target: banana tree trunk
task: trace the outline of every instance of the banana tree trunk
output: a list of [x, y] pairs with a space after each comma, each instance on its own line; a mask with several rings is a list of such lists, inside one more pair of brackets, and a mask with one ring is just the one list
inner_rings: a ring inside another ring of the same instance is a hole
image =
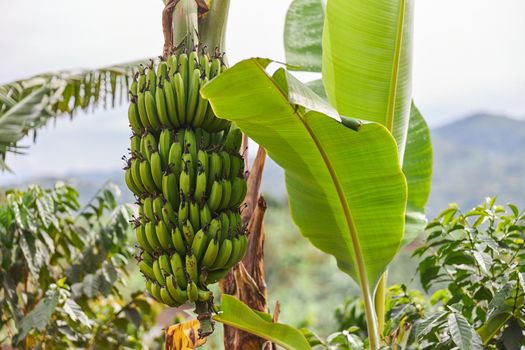
[[[265, 234], [263, 221], [266, 209], [266, 202], [259, 192], [266, 154], [263, 148], [259, 147], [257, 155], [249, 172], [248, 181], [248, 190], [243, 207], [242, 215], [243, 221], [247, 226], [249, 237], [249, 244], [247, 252], [242, 261], [233, 268], [230, 272], [220, 283], [221, 292], [234, 296], [255, 310], [268, 312], [267, 291], [264, 269], [264, 248]], [[224, 348], [235, 350], [273, 349], [273, 345], [261, 338], [225, 325], [224, 330]], [[248, 159], [247, 153], [244, 159]]]

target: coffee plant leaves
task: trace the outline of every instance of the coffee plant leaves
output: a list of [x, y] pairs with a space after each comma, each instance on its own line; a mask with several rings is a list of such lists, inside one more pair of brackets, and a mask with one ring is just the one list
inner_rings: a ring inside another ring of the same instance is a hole
[[294, 0], [288, 9], [286, 17], [284, 32], [284, 44], [287, 64], [295, 66], [289, 68], [303, 71], [316, 72], [321, 72], [322, 40], [322, 34], [324, 19], [324, 5], [322, 0]]
[[65, 313], [70, 317], [72, 321], [81, 323], [82, 324], [88, 327], [92, 327], [91, 326], [89, 319], [86, 314], [82, 311], [81, 307], [72, 299], [67, 299], [62, 307]]
[[505, 346], [506, 350], [518, 350], [522, 349], [522, 346], [524, 338], [523, 331], [520, 325], [516, 319], [511, 319], [508, 325], [504, 330], [502, 334], [502, 341]]
[[452, 312], [448, 316], [448, 320], [447, 320], [450, 333], [453, 341], [458, 346], [460, 350], [482, 350], [481, 340], [479, 336], [464, 317], [460, 313]]
[[208, 84], [201, 92], [208, 99], [218, 116], [235, 122], [247, 135], [265, 148], [271, 158], [284, 168], [292, 216], [301, 231], [317, 248], [336, 257], [339, 268], [360, 282], [363, 290], [371, 290], [389, 262], [396, 253], [402, 238], [406, 195], [406, 184], [397, 157], [397, 148], [392, 137], [383, 126], [373, 123], [362, 125], [358, 131], [351, 130], [335, 120], [312, 109], [316, 102], [310, 101], [307, 111], [303, 106], [290, 103], [289, 98], [307, 100], [309, 95], [303, 92], [309, 89], [283, 70], [278, 70], [271, 78], [257, 60], [246, 60], [239, 63]]
[[285, 324], [275, 323], [266, 320], [256, 313], [246, 305], [234, 297], [223, 293], [221, 301], [222, 312], [213, 317], [215, 320], [222, 323], [259, 336], [287, 349], [294, 350], [306, 350], [311, 348], [308, 342], [302, 333], [298, 330]]
[[33, 310], [23, 317], [19, 324], [17, 326], [18, 332], [14, 342], [17, 343], [26, 337], [29, 332], [33, 329], [36, 329], [43, 332], [46, 328], [53, 313], [59, 302], [59, 292], [55, 285], [55, 287], [48, 290], [45, 295], [36, 305]]

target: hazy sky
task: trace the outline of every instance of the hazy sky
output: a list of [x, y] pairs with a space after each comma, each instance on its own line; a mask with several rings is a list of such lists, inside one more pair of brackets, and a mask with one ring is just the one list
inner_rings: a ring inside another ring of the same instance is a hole
[[[502, 113], [525, 118], [525, 1], [521, 0], [416, 0], [414, 58], [414, 99], [431, 125], [439, 125], [451, 119], [479, 111]], [[0, 0], [0, 83], [50, 70], [107, 65], [157, 55], [161, 52], [163, 40], [160, 23], [162, 0], [28, 0], [24, 1]], [[43, 173], [107, 169], [116, 168], [114, 156], [125, 149], [125, 137], [128, 133], [124, 110], [78, 117], [74, 122], [60, 121], [58, 127], [42, 131], [38, 145], [31, 147], [31, 156], [17, 157], [10, 163], [19, 174], [39, 171]], [[290, 0], [232, 0], [227, 37], [227, 52], [231, 64], [251, 56], [262, 56], [284, 61], [282, 37], [284, 19]], [[61, 145], [82, 142], [74, 148], [81, 151], [81, 155], [70, 153]], [[58, 160], [50, 156], [58, 147], [62, 148], [63, 154]], [[94, 145], [82, 143], [85, 138], [92, 140]], [[42, 158], [53, 158], [42, 164]]]

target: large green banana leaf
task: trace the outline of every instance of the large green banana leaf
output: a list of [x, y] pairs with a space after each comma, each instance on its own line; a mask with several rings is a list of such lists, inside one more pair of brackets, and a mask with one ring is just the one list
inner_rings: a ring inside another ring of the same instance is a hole
[[351, 0], [329, 0], [327, 3], [323, 34], [323, 57], [322, 61], [323, 81], [328, 96], [333, 105], [340, 114], [354, 118], [377, 122], [382, 124], [393, 133], [399, 148], [399, 154], [403, 157], [410, 114], [411, 98], [411, 65], [413, 14], [413, 0], [377, 0], [373, 1]]
[[412, 242], [417, 235], [422, 232], [428, 222], [425, 215], [425, 206], [430, 195], [432, 172], [432, 164], [433, 158], [430, 131], [425, 121], [416, 106], [412, 103], [411, 108], [409, 127], [403, 162], [403, 171], [407, 179], [408, 191], [407, 205], [405, 219], [405, 235], [403, 239], [403, 245]]
[[283, 347], [292, 350], [307, 350], [311, 349], [310, 345], [302, 333], [293, 327], [284, 324], [276, 323], [272, 323], [270, 315], [256, 312], [246, 305], [232, 296], [223, 293], [221, 300], [221, 306], [222, 312], [214, 316], [214, 320], [259, 336]]
[[[234, 121], [247, 135], [266, 148], [270, 157], [284, 169], [292, 216], [302, 234], [321, 250], [335, 257], [340, 269], [356, 279], [361, 286], [366, 300], [371, 297], [371, 292], [378, 279], [397, 251], [403, 235], [404, 215], [406, 199], [406, 182], [399, 165], [396, 144], [390, 133], [382, 125], [373, 123], [362, 125], [357, 132], [315, 110], [315, 94], [280, 68], [272, 78], [265, 71], [266, 61], [251, 59], [239, 63], [208, 84], [202, 91], [219, 117]], [[308, 109], [289, 101], [308, 103]]]
[[304, 71], [321, 72], [322, 52], [322, 34], [324, 18], [324, 8], [321, 0], [294, 0], [291, 4], [287, 12], [284, 31], [284, 42], [287, 64], [295, 66], [290, 68]]

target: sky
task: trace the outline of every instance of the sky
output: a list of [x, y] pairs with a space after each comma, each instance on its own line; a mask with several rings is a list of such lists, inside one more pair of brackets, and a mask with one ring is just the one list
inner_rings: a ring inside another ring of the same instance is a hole
[[[525, 119], [525, 6], [525, 0], [502, 0], [497, 2], [486, 0], [416, 0], [413, 66], [413, 95], [416, 103], [431, 126], [438, 126], [458, 118], [477, 112], [491, 112]], [[96, 67], [156, 56], [161, 53], [163, 40], [160, 21], [163, 4], [161, 0], [32, 0], [20, 1], [0, 0], [0, 84], [16, 79], [52, 70]], [[121, 166], [119, 160], [127, 145], [128, 130], [125, 110], [121, 108], [111, 111], [99, 111], [85, 115], [80, 114], [72, 121], [62, 119], [41, 132], [36, 145], [32, 145], [25, 156], [10, 156], [9, 163], [19, 177], [76, 172], [113, 170]], [[231, 63], [253, 56], [269, 57], [284, 62], [282, 34], [285, 16], [291, 0], [232, 0], [227, 33], [227, 54]], [[0, 174], [0, 184], [13, 181], [14, 175]]]

